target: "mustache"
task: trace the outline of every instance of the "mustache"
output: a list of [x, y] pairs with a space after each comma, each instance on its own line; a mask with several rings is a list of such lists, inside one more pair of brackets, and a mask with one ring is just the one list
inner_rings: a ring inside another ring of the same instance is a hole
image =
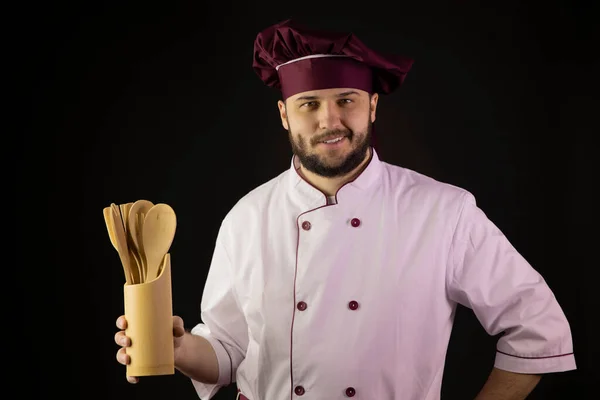
[[353, 133], [350, 129], [345, 130], [341, 129], [336, 129], [338, 130], [334, 130], [326, 132], [322, 134], [311, 139], [311, 144], [314, 145], [318, 144], [324, 141], [333, 139], [337, 137], [344, 136], [350, 138], [348, 139], [352, 139], [353, 135]]

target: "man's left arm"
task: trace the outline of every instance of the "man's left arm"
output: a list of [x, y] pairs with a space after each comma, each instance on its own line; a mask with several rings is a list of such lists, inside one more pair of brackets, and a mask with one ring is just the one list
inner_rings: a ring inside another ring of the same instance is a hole
[[541, 379], [541, 375], [537, 374], [526, 374], [516, 373], [495, 368], [494, 367], [491, 373], [483, 387], [475, 399], [476, 400], [523, 400], [531, 393]]
[[455, 230], [450, 255], [447, 285], [449, 298], [472, 310], [487, 333], [494, 336], [502, 334], [497, 342], [494, 369], [476, 400], [493, 399], [523, 399], [534, 389], [542, 374], [576, 369], [570, 325], [553, 293], [543, 278], [510, 243], [500, 230], [494, 225], [476, 205], [473, 195], [467, 193]]

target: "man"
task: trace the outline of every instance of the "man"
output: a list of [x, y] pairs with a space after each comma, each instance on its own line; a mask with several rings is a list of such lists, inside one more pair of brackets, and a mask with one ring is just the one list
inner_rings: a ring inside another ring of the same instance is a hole
[[[245, 195], [225, 216], [219, 231], [201, 305], [203, 321], [187, 333], [180, 317], [174, 318], [176, 368], [191, 379], [200, 399], [211, 399], [221, 387], [236, 382], [241, 399], [263, 400], [302, 399], [328, 400], [341, 398], [422, 400], [439, 399], [447, 347], [457, 304], [471, 308], [489, 335], [503, 334], [498, 342], [495, 367], [477, 399], [524, 399], [535, 386], [541, 374], [576, 369], [569, 324], [549, 287], [476, 204], [472, 193], [380, 160], [370, 143], [380, 93], [387, 94], [401, 85], [412, 64], [410, 59], [379, 54], [368, 48], [353, 35], [311, 31], [286, 20], [259, 33], [255, 42], [254, 68], [266, 85], [280, 89], [284, 99], [278, 102], [283, 127], [288, 131], [293, 153], [290, 169]], [[114, 339], [123, 346], [116, 356], [123, 365], [130, 361], [123, 349], [130, 343], [121, 330]], [[123, 330], [127, 323], [121, 316], [116, 323]]]

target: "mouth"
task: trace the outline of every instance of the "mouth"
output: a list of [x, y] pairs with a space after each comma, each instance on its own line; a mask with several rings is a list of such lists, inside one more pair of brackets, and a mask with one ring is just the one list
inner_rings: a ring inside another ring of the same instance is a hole
[[346, 137], [342, 135], [343, 136], [339, 136], [325, 140], [323, 140], [318, 143], [320, 143], [328, 145], [340, 143], [342, 140], [346, 138]]

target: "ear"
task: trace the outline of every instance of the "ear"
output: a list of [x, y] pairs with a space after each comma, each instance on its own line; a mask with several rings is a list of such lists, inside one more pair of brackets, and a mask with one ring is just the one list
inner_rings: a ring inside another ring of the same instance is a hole
[[370, 111], [371, 109], [370, 116], [372, 124], [376, 119], [376, 112], [378, 101], [378, 93], [373, 93], [370, 100]]
[[287, 130], [289, 130], [289, 127], [287, 114], [286, 107], [284, 101], [280, 100], [278, 102], [278, 106], [282, 123], [283, 127]]

